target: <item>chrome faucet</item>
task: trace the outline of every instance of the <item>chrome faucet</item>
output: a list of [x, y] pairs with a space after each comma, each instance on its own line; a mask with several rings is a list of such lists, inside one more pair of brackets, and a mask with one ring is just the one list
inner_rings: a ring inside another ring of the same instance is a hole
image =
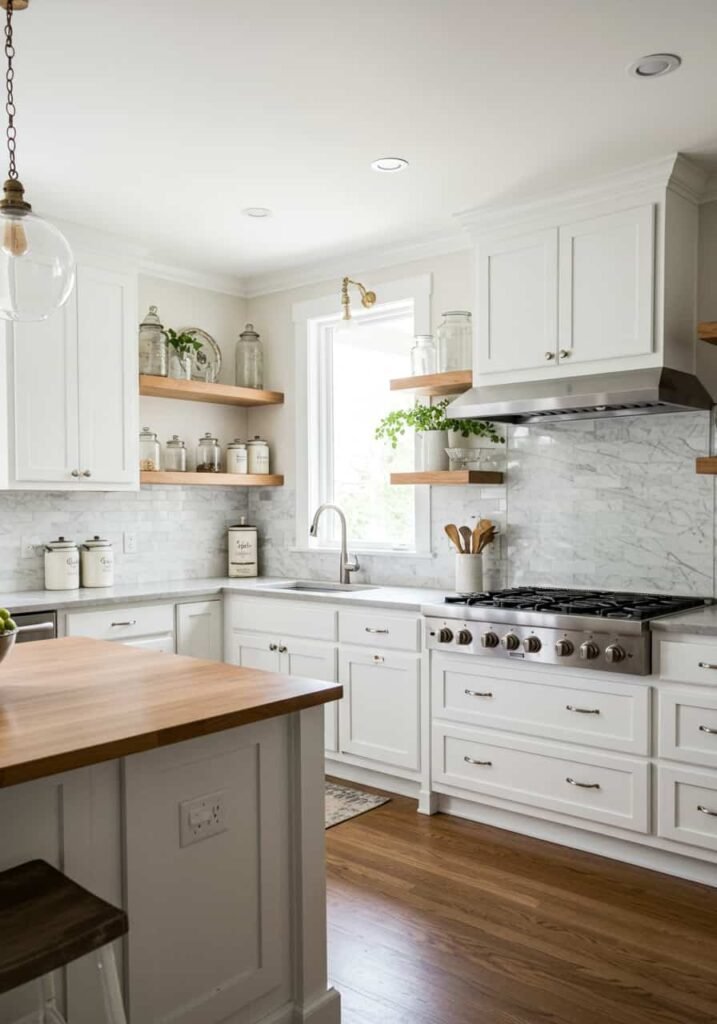
[[334, 510], [339, 517], [341, 526], [341, 541], [339, 582], [343, 584], [350, 584], [350, 573], [360, 570], [360, 564], [357, 558], [349, 558], [347, 547], [347, 526], [345, 516], [341, 508], [334, 504], [322, 504], [316, 511], [310, 529], [310, 536], [317, 537], [318, 525], [322, 513], [327, 510]]

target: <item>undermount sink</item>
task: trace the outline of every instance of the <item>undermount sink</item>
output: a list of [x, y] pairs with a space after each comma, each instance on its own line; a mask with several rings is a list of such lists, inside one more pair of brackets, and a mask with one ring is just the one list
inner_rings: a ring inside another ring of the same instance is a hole
[[268, 584], [267, 589], [302, 592], [327, 593], [339, 593], [372, 590], [378, 589], [375, 585], [363, 584], [345, 583], [322, 581], [313, 581], [301, 580], [286, 583]]

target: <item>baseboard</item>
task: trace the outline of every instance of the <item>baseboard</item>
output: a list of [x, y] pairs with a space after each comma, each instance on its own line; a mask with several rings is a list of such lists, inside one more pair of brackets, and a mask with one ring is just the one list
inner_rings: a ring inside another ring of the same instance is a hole
[[361, 767], [341, 761], [333, 761], [327, 753], [325, 764], [326, 774], [339, 779], [380, 789], [417, 800], [419, 799], [420, 787], [420, 782], [406, 779]]
[[335, 988], [330, 988], [321, 997], [309, 1006], [302, 1009], [295, 1008], [294, 1024], [341, 1024], [341, 999], [340, 994]]

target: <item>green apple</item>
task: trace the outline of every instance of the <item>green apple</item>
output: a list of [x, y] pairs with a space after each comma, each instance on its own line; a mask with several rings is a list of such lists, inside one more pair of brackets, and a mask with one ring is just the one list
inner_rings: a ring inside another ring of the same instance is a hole
[[4, 632], [13, 632], [17, 630], [17, 626], [15, 622], [11, 617], [4, 621]]

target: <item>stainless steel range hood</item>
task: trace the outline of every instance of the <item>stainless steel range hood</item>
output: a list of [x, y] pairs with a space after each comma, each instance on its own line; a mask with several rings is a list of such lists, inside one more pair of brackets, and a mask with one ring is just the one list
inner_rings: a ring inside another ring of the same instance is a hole
[[710, 395], [696, 376], [664, 367], [612, 372], [605, 374], [509, 384], [477, 386], [454, 400], [448, 408], [447, 415], [454, 418], [478, 418], [497, 422], [516, 423], [545, 422], [564, 420], [712, 409], [714, 403]]

